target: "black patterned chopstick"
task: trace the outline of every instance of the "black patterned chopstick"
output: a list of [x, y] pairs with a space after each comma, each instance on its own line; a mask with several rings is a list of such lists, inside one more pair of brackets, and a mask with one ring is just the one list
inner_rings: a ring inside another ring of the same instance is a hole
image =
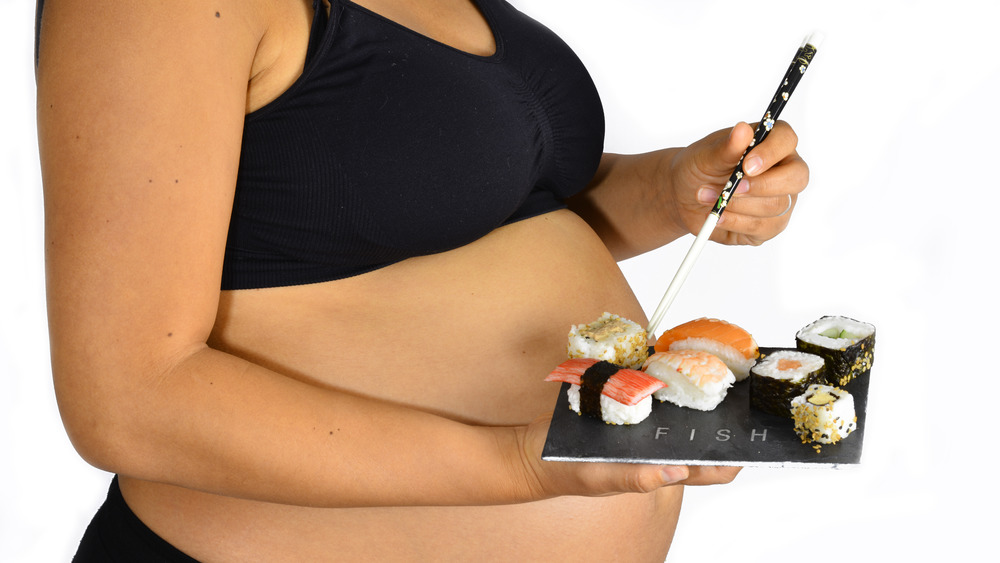
[[770, 132], [779, 115], [810, 64], [817, 51], [822, 35], [812, 34], [803, 41], [777, 90], [773, 99], [756, 128], [752, 141], [741, 157], [728, 181], [668, 287], [653, 315], [647, 328], [647, 334], [652, 337], [693, 266], [702, 249], [714, 230], [731, 197], [744, 175], [743, 162], [746, 155], [752, 148], [764, 140]]
[[807, 37], [799, 48], [793, 60], [790, 64], [771, 102], [757, 126], [752, 141], [739, 160], [729, 180], [723, 189], [711, 213], [720, 217], [727, 205], [731, 196], [744, 176], [743, 161], [748, 152], [767, 137], [781, 112], [804, 74], [816, 53], [821, 37], [817, 33]]

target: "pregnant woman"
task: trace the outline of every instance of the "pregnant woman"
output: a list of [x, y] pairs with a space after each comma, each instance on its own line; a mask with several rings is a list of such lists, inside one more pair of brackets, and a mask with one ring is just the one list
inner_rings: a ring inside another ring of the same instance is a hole
[[[564, 357], [567, 329], [609, 311], [643, 324], [647, 320], [615, 261], [656, 248], [698, 228], [753, 134], [747, 123], [710, 134], [689, 146], [639, 155], [603, 155], [604, 111], [584, 64], [552, 32], [501, 0], [177, 0], [141, 3], [118, 0], [47, 0], [39, 7], [38, 122], [45, 197], [48, 300], [54, 383], [66, 430], [84, 460], [114, 474], [109, 494], [82, 539], [77, 561], [561, 561], [663, 561], [675, 530], [684, 486], [730, 482], [739, 469], [543, 462], [539, 457], [559, 387], [542, 380]], [[790, 127], [782, 123], [746, 159], [747, 178], [714, 235], [721, 244], [759, 244], [781, 232], [809, 176]]]

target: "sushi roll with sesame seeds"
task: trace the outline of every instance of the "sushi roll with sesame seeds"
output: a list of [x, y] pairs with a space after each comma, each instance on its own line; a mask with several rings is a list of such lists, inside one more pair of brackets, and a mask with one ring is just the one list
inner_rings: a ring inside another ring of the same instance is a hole
[[795, 431], [803, 443], [816, 443], [815, 448], [819, 451], [819, 444], [834, 444], [846, 438], [856, 429], [857, 419], [852, 395], [846, 391], [829, 385], [815, 384], [809, 387], [806, 392], [791, 401], [791, 410]]
[[614, 314], [606, 312], [592, 323], [572, 326], [568, 336], [567, 353], [568, 359], [587, 358], [606, 361], [619, 366], [632, 369], [639, 369], [648, 357], [647, 333], [644, 328], [634, 322]]
[[789, 404], [793, 398], [804, 393], [810, 385], [826, 383], [825, 360], [819, 356], [795, 350], [777, 350], [763, 356], [751, 369], [750, 384], [750, 406], [755, 409], [779, 416], [790, 417]]
[[799, 350], [823, 357], [826, 362], [828, 384], [842, 387], [871, 369], [874, 359], [875, 327], [871, 324], [840, 316], [825, 316], [799, 330], [796, 336], [796, 346]]

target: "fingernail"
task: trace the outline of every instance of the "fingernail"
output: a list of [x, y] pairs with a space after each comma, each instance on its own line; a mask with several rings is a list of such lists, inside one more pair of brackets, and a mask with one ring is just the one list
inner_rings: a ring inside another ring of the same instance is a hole
[[763, 160], [758, 156], [752, 156], [744, 161], [744, 165], [743, 167], [745, 172], [750, 175], [754, 175], [761, 171], [763, 167]]
[[673, 483], [684, 480], [688, 477], [688, 472], [686, 467], [682, 466], [666, 466], [661, 469], [661, 474], [665, 483]]
[[700, 188], [697, 193], [697, 198], [699, 202], [705, 204], [713, 203], [719, 198], [719, 193], [709, 188]]
[[744, 178], [738, 183], [736, 188], [735, 193], [739, 193], [739, 194], [748, 192], [750, 189], [750, 182]]

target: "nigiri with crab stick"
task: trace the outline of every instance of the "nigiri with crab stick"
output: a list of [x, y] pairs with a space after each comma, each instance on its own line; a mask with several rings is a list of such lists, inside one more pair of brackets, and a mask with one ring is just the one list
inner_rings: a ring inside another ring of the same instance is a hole
[[621, 425], [636, 424], [648, 417], [652, 409], [652, 394], [665, 387], [665, 383], [654, 377], [637, 370], [622, 368], [609, 362], [590, 358], [568, 359], [558, 366], [546, 377], [545, 381], [570, 383], [567, 394], [570, 408], [575, 412], [600, 419], [609, 424]]

